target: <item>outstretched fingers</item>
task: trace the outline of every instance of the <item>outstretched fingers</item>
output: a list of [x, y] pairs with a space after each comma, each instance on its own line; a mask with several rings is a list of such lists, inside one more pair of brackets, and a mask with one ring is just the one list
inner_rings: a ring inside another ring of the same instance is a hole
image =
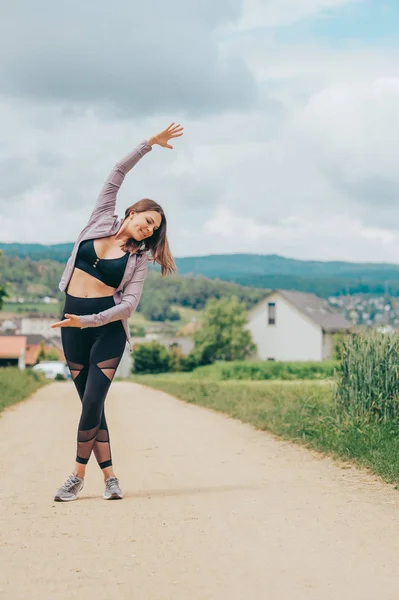
[[169, 149], [173, 149], [173, 146], [168, 143], [169, 140], [175, 138], [182, 136], [183, 134], [184, 127], [179, 124], [175, 124], [173, 121], [165, 130], [155, 136], [158, 144], [164, 147]]
[[62, 321], [60, 321], [51, 325], [50, 328], [65, 327], [81, 327], [80, 318], [79, 316], [65, 313], [65, 317], [67, 317]]
[[177, 137], [176, 133], [177, 134], [180, 135], [183, 134], [178, 132], [183, 132], [184, 128], [184, 127], [179, 124], [175, 125], [173, 122], [167, 129], [166, 131], [173, 137]]
[[68, 326], [70, 323], [70, 319], [65, 319], [65, 320], [57, 322], [51, 325], [50, 324], [50, 328], [55, 328]]

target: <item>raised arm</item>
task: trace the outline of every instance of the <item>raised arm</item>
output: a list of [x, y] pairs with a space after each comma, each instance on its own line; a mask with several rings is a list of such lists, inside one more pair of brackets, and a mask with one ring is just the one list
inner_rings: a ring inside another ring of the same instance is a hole
[[152, 150], [152, 146], [154, 142], [151, 139], [142, 141], [136, 148], [115, 165], [107, 179], [99, 195], [95, 206], [90, 216], [89, 224], [93, 222], [98, 218], [105, 215], [113, 216], [115, 212], [116, 200], [117, 194], [123, 182], [126, 175], [138, 162], [143, 156]]
[[171, 123], [166, 129], [142, 142], [129, 154], [121, 161], [116, 164], [107, 179], [100, 193], [95, 206], [90, 216], [88, 224], [90, 224], [98, 218], [105, 215], [113, 216], [115, 212], [116, 200], [117, 194], [126, 175], [137, 163], [144, 155], [151, 151], [154, 144], [170, 149], [174, 148], [169, 144], [169, 140], [183, 135], [183, 127]]

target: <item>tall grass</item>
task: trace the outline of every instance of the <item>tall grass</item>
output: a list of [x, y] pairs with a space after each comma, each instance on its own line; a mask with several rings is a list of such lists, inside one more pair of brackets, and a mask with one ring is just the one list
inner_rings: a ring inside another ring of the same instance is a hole
[[371, 419], [377, 422], [386, 422], [398, 421], [399, 413], [399, 336], [392, 334], [383, 334], [376, 332], [368, 332], [342, 341], [340, 352], [341, 358], [337, 371], [337, 385], [334, 397], [341, 418], [351, 418], [357, 420], [366, 421]]
[[36, 371], [29, 370], [21, 371], [15, 367], [5, 367], [0, 369], [0, 412], [4, 410], [4, 408], [22, 400], [29, 396], [38, 389], [50, 381], [44, 377], [44, 375]]

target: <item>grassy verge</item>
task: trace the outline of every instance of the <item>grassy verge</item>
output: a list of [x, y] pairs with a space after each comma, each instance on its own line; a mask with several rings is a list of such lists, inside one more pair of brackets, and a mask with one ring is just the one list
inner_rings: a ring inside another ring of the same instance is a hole
[[166, 374], [134, 376], [134, 381], [169, 393], [183, 400], [216, 410], [250, 424], [261, 430], [266, 430], [282, 438], [296, 442], [331, 456], [368, 468], [387, 482], [392, 483], [399, 481], [399, 426], [392, 423], [381, 424], [350, 420], [342, 421], [338, 418], [333, 400], [333, 381], [206, 381], [202, 379], [194, 380], [191, 374]]
[[44, 313], [50, 315], [48, 316], [57, 315], [60, 311], [60, 303], [53, 304], [41, 303], [9, 303], [5, 302], [4, 305], [3, 310], [5, 313], [22, 314], [38, 313], [42, 314]]
[[29, 370], [21, 371], [14, 367], [6, 367], [0, 369], [0, 413], [7, 407], [20, 401], [28, 397], [38, 389], [49, 382], [43, 375], [37, 372]]
[[294, 362], [254, 361], [247, 360], [243, 361], [221, 361], [214, 364], [196, 368], [193, 372], [193, 377], [196, 379], [202, 378], [209, 381], [238, 380], [323, 380], [329, 378], [333, 378], [338, 363], [334, 361], [312, 362]]

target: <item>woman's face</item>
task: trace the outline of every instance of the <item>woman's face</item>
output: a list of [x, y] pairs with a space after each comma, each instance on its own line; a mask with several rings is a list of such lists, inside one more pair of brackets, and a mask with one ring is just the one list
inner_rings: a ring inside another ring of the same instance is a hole
[[149, 210], [151, 211], [137, 212], [131, 212], [129, 216], [130, 221], [129, 224], [129, 234], [137, 241], [141, 241], [149, 237], [160, 227], [162, 219], [161, 214], [156, 211]]

